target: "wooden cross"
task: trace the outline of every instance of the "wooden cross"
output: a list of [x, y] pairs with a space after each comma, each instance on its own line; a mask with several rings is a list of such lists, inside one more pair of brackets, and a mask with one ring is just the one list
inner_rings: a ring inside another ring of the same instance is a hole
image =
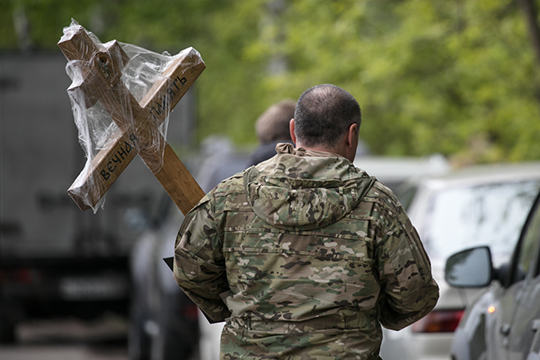
[[149, 168], [184, 215], [205, 195], [203, 191], [157, 129], [205, 68], [205, 64], [194, 49], [173, 61], [163, 74], [163, 80], [157, 81], [140, 102], [136, 100], [121, 80], [122, 70], [130, 59], [116, 41], [105, 44], [96, 44], [81, 25], [77, 25], [74, 30], [65, 34], [58, 44], [63, 53], [68, 60], [82, 60], [82, 79], [71, 84], [68, 92], [83, 92], [86, 107], [91, 107], [99, 100], [119, 128], [110, 141], [112, 145], [101, 151], [92, 159], [89, 171], [83, 171], [67, 191], [82, 211], [95, 206], [118, 177], [138, 153]]

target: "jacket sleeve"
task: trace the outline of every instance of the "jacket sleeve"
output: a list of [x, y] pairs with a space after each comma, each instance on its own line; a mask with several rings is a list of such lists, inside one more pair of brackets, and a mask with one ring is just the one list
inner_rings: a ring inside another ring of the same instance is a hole
[[388, 198], [385, 204], [379, 204], [379, 210], [384, 219], [381, 223], [380, 233], [378, 238], [377, 255], [380, 281], [383, 293], [383, 299], [380, 310], [380, 320], [382, 325], [388, 329], [399, 330], [417, 321], [429, 313], [435, 306], [439, 297], [439, 288], [432, 276], [430, 261], [417, 232], [411, 223], [408, 217], [396, 198], [393, 196]]
[[203, 311], [210, 323], [223, 321], [231, 315], [221, 296], [229, 290], [226, 275], [225, 263], [216, 227], [211, 198], [207, 195], [197, 206], [188, 213], [179, 231], [175, 245], [175, 252], [173, 270], [176, 282], [198, 307]]

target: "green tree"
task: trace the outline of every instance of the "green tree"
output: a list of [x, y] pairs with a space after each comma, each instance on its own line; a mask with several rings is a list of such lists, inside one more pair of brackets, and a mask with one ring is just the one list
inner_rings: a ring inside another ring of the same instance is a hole
[[208, 67], [197, 82], [199, 118], [199, 139], [214, 133], [226, 134], [239, 144], [255, 143], [254, 121], [269, 105], [284, 98], [297, 98], [308, 87], [321, 83], [334, 83], [348, 90], [359, 100], [364, 116], [361, 137], [375, 153], [393, 155], [425, 155], [438, 152], [453, 158], [459, 163], [528, 160], [540, 159], [540, 85], [536, 69], [539, 65], [530, 26], [538, 14], [520, 10], [524, 3], [536, 5], [536, 0], [423, 1], [419, 0], [294, 0], [213, 1], [207, 0], [108, 1], [84, 0], [75, 2], [64, 0], [5, 0], [9, 11], [0, 12], [1, 48], [14, 48], [23, 43], [24, 36], [17, 37], [14, 19], [27, 18], [30, 25], [28, 40], [32, 47], [55, 48], [63, 27], [68, 25], [72, 16], [103, 40], [115, 39], [159, 51], [176, 52], [190, 45], [200, 51]]
[[294, 86], [297, 91], [319, 82], [333, 82], [349, 90], [358, 98], [363, 108], [365, 121], [361, 135], [376, 153], [398, 155], [424, 155], [437, 151], [464, 161], [484, 162], [540, 159], [540, 132], [538, 92], [538, 77], [535, 72], [534, 53], [527, 36], [525, 20], [515, 4], [504, 1], [489, 0], [472, 2], [420, 1], [344, 1], [332, 2], [306, 0], [291, 2], [286, 15], [287, 36], [279, 50], [260, 39], [256, 53], [266, 58], [274, 51], [285, 52], [290, 60], [290, 71], [278, 77], [266, 78], [271, 92]]

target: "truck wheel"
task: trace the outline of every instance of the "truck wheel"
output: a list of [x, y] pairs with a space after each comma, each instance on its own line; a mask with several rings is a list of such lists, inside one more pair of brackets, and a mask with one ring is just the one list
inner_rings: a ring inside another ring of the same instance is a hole
[[129, 323], [128, 338], [128, 346], [129, 358], [132, 360], [150, 360], [150, 347], [151, 341], [150, 337], [146, 332], [144, 328], [145, 318], [142, 314], [142, 311], [136, 311], [132, 310]]
[[15, 328], [16, 326], [14, 322], [10, 321], [4, 316], [0, 316], [0, 344], [12, 344], [16, 342]]

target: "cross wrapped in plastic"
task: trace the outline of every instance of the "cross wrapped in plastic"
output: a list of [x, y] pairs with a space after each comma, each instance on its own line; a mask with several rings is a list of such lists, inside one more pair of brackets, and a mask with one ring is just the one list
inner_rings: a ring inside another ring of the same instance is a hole
[[67, 191], [82, 211], [91, 208], [96, 211], [102, 203], [105, 193], [138, 153], [181, 211], [185, 214], [204, 196], [204, 192], [166, 141], [165, 137], [169, 114], [206, 67], [199, 53], [194, 48], [188, 48], [174, 56], [154, 53], [139, 47], [114, 41], [102, 44], [97, 37], [74, 21], [64, 29], [64, 34], [58, 45], [69, 62], [66, 69], [73, 82], [68, 90], [81, 144], [86, 153], [87, 162], [83, 170]]

